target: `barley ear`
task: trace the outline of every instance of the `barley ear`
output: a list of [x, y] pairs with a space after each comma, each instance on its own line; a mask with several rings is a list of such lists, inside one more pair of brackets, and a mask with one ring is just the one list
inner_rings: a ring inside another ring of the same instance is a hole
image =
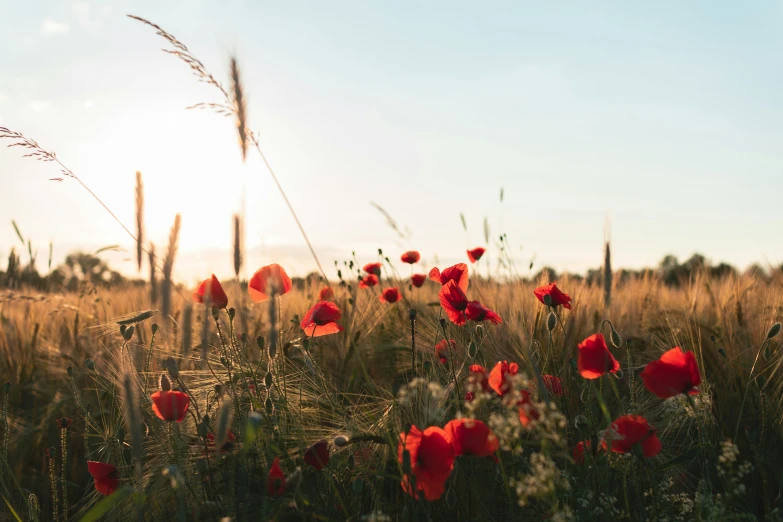
[[236, 123], [242, 155], [243, 161], [246, 159], [247, 151], [246, 103], [241, 82], [239, 68], [235, 57], [231, 57], [230, 63], [231, 75], [231, 83], [232, 87], [231, 92], [234, 112], [236, 117]]
[[136, 189], [135, 193], [136, 213], [136, 243], [137, 265], [138, 272], [141, 270], [143, 249], [144, 232], [143, 213], [144, 200], [142, 176], [140, 171], [136, 171]]

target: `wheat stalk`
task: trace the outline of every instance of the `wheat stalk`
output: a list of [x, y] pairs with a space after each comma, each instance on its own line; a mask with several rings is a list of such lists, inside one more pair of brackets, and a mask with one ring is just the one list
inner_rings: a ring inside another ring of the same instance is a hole
[[171, 310], [171, 303], [172, 275], [174, 262], [178, 247], [178, 239], [181, 222], [181, 216], [177, 213], [170, 233], [168, 245], [164, 259], [163, 268], [163, 282], [161, 290], [161, 308], [164, 320], [168, 320]]
[[137, 170], [136, 175], [136, 189], [135, 193], [136, 211], [136, 242], [137, 264], [137, 269], [141, 271], [143, 248], [143, 211], [144, 201], [143, 184], [141, 172]]

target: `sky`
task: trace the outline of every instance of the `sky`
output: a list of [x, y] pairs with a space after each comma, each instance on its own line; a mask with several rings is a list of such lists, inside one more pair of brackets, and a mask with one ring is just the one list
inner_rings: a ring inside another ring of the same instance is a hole
[[[783, 188], [783, 4], [779, 2], [485, 2], [451, 2], [75, 1], [0, 2], [0, 125], [22, 132], [53, 152], [133, 231], [135, 171], [143, 172], [146, 236], [162, 251], [176, 212], [183, 218], [175, 275], [184, 282], [231, 273], [231, 216], [246, 205], [247, 272], [274, 261], [300, 276], [316, 269], [297, 228], [260, 158], [252, 151], [243, 164], [232, 119], [184, 108], [197, 102], [220, 102], [213, 87], [199, 82], [180, 61], [160, 51], [166, 43], [126, 13], [150, 19], [181, 39], [218, 79], [228, 86], [228, 60], [234, 53], [240, 62], [248, 103], [248, 120], [331, 278], [335, 262], [355, 254], [360, 262], [374, 261], [379, 247], [394, 260], [406, 249], [419, 249], [427, 266], [465, 261], [465, 249], [484, 244], [483, 221], [487, 218], [493, 239], [504, 232], [520, 265], [581, 272], [601, 264], [606, 221], [610, 222], [614, 267], [651, 267], [669, 252], [683, 259], [695, 252], [740, 266], [783, 263], [783, 242], [778, 240]], [[53, 166], [22, 158], [20, 150], [0, 148], [0, 270], [11, 247], [20, 248], [11, 219], [39, 251], [40, 266], [52, 241], [55, 266], [69, 252], [118, 245], [121, 250], [99, 254], [129, 275], [135, 274], [133, 240], [75, 180], [49, 181], [59, 173]], [[399, 239], [371, 203], [378, 203], [412, 233], [408, 239]]]

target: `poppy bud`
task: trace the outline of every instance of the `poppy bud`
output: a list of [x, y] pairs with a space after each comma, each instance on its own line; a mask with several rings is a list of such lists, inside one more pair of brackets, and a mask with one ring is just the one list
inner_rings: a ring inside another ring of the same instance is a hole
[[440, 318], [439, 322], [441, 327], [441, 328], [445, 328], [447, 322], [445, 318]]
[[580, 414], [575, 417], [574, 422], [574, 427], [579, 431], [585, 430], [589, 428], [589, 422], [587, 418], [583, 415]]
[[123, 337], [124, 337], [127, 326], [124, 324], [120, 326], [120, 332]]
[[781, 324], [779, 323], [775, 323], [770, 329], [767, 334], [767, 339], [770, 339], [776, 336], [779, 332], [781, 328]]
[[277, 347], [276, 343], [272, 342], [274, 343], [270, 343], [269, 350], [269, 358], [271, 359], [275, 359], [277, 351]]
[[218, 398], [222, 398], [224, 392], [224, 388], [221, 384], [217, 384], [214, 386], [214, 390]]
[[485, 332], [484, 328], [482, 324], [477, 324], [475, 328], [476, 337], [480, 340], [483, 340]]
[[90, 370], [94, 370], [95, 368], [95, 363], [93, 359], [89, 358], [87, 359], [86, 359], [84, 364], [86, 368]]
[[471, 341], [469, 345], [468, 353], [471, 358], [475, 358], [477, 354], [477, 345], [475, 341]]
[[171, 384], [168, 378], [165, 374], [161, 374], [159, 381], [159, 387], [161, 391], [171, 391]]
[[263, 336], [258, 336], [256, 339], [256, 343], [258, 348], [262, 350], [264, 349], [265, 344], [265, 340]]
[[173, 357], [168, 357], [165, 362], [164, 365], [168, 371], [172, 378], [176, 379], [179, 378], [179, 374], [178, 365], [176, 361]]
[[72, 366], [68, 366], [67, 368], [67, 372], [69, 376], [72, 376], [73, 374], [73, 370]]
[[272, 386], [273, 381], [273, 377], [272, 373], [269, 371], [265, 374], [264, 381], [264, 385], [268, 388]]
[[155, 335], [158, 329], [158, 325], [157, 323], [153, 323], [151, 326], [151, 330], [153, 335]]
[[619, 348], [622, 343], [622, 341], [621, 337], [617, 331], [612, 328], [611, 330], [611, 334], [610, 336], [612, 344], [615, 348]]
[[382, 250], [381, 248], [378, 248], [378, 255], [381, 256], [383, 255]]
[[211, 312], [213, 319], [213, 320], [217, 321], [219, 319], [219, 315], [220, 311], [218, 308], [214, 307], [212, 307]]
[[423, 369], [425, 373], [429, 373], [429, 372], [431, 368], [431, 362], [429, 361], [424, 361], [423, 365]]
[[766, 384], [766, 379], [763, 375], [759, 375], [756, 379], [757, 384], [759, 388], [759, 389], [763, 389], [765, 384]]
[[337, 447], [344, 447], [348, 445], [349, 443], [348, 439], [344, 436], [341, 435], [334, 438], [334, 445]]
[[552, 299], [550, 294], [545, 294], [543, 297], [543, 301], [546, 306], [552, 306]]
[[268, 415], [272, 415], [274, 412], [274, 405], [270, 397], [266, 397], [268, 398], [265, 401], [265, 410]]
[[123, 337], [125, 341], [129, 341], [131, 340], [133, 336], [134, 330], [135, 329], [133, 325], [132, 325], [128, 327], [122, 332]]
[[247, 339], [248, 337], [247, 333], [243, 332], [240, 336], [240, 338], [243, 343], [247, 343]]
[[409, 318], [411, 321], [415, 321], [417, 316], [417, 311], [415, 308], [411, 308], [410, 310], [409, 308]]
[[547, 327], [550, 332], [555, 328], [557, 322], [557, 318], [554, 312], [550, 312], [548, 316], [547, 323]]
[[618, 371], [612, 373], [616, 379], [621, 380], [623, 379], [623, 371], [620, 369], [616, 370]]

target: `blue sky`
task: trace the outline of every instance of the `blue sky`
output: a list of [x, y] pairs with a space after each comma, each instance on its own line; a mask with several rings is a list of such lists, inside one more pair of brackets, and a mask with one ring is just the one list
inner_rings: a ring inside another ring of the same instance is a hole
[[[313, 269], [296, 228], [260, 161], [253, 154], [243, 166], [230, 120], [183, 109], [197, 101], [216, 101], [211, 88], [197, 82], [181, 63], [159, 51], [165, 42], [124, 14], [133, 13], [156, 22], [185, 42], [218, 78], [225, 79], [229, 55], [238, 54], [248, 94], [249, 122], [327, 266], [356, 250], [360, 261], [371, 260], [379, 245], [395, 256], [404, 249], [417, 248], [429, 263], [463, 261], [465, 248], [483, 244], [482, 221], [488, 216], [493, 236], [506, 231], [523, 265], [534, 255], [537, 264], [578, 272], [600, 264], [605, 217], [610, 215], [615, 266], [639, 267], [655, 264], [667, 252], [685, 258], [695, 251], [744, 267], [753, 262], [783, 263], [783, 244], [777, 240], [783, 175], [779, 153], [783, 136], [783, 5], [778, 2], [535, 3], [405, 2], [60, 2], [3, 3], [0, 28], [0, 125], [24, 132], [52, 150], [130, 226], [133, 222], [133, 172], [142, 170], [147, 188], [147, 234], [161, 249], [176, 211], [184, 214], [178, 276], [188, 282], [209, 272], [230, 273], [230, 216], [238, 210], [243, 185], [247, 187], [249, 267], [277, 261], [299, 274]], [[74, 181], [52, 182], [53, 168], [22, 159], [15, 149], [0, 149], [0, 256], [17, 242], [10, 219], [42, 250], [53, 240], [56, 261], [70, 250], [119, 244], [129, 252], [108, 254], [112, 263], [131, 271], [132, 241]], [[413, 232], [410, 242], [401, 244], [369, 201], [376, 201]], [[467, 238], [460, 225], [459, 212], [469, 220]]]

